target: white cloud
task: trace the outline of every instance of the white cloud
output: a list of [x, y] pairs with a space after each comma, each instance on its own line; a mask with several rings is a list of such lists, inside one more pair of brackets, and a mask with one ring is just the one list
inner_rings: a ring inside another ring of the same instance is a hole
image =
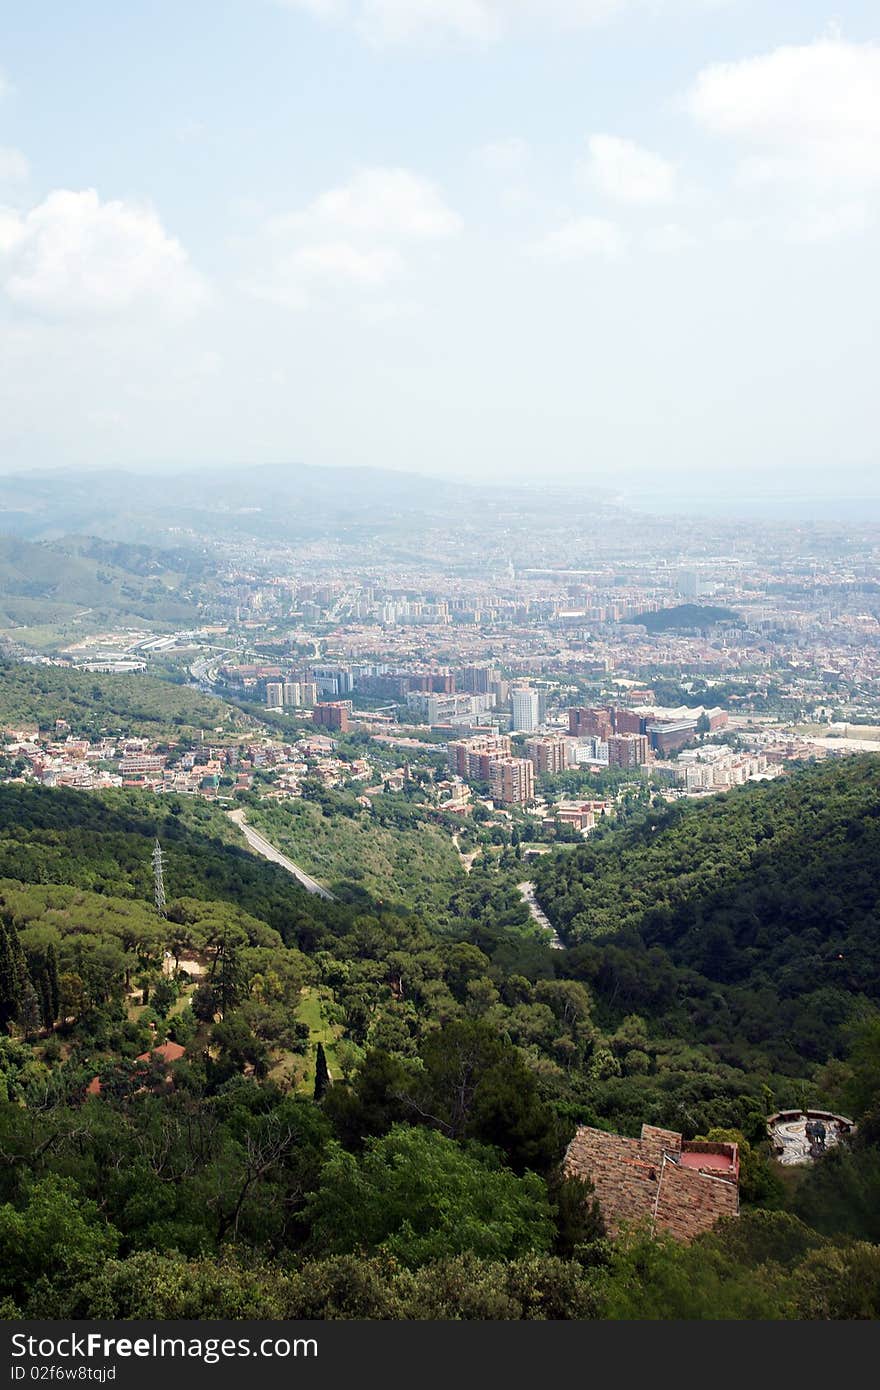
[[402, 270], [402, 258], [395, 248], [360, 249], [347, 243], [326, 243], [300, 247], [282, 264], [291, 276], [313, 281], [346, 282], [370, 287], [384, 285]]
[[400, 240], [442, 239], [457, 234], [461, 227], [461, 219], [446, 205], [436, 187], [428, 180], [405, 169], [377, 167], [363, 170], [356, 174], [349, 183], [327, 191], [319, 196], [302, 211], [276, 220], [273, 228], [282, 231], [291, 230], [310, 234], [330, 231]]
[[590, 183], [608, 200], [633, 204], [655, 204], [671, 201], [675, 194], [675, 166], [667, 160], [627, 139], [606, 134], [595, 134], [588, 140], [588, 156], [584, 166], [584, 172]]
[[13, 148], [0, 146], [0, 182], [22, 181], [28, 177], [29, 170], [28, 161], [21, 152]]
[[537, 245], [535, 251], [545, 259], [563, 262], [571, 262], [597, 256], [613, 260], [622, 254], [625, 244], [620, 228], [614, 222], [601, 218], [586, 216], [570, 220], [544, 237]]
[[22, 306], [47, 315], [115, 314], [143, 305], [181, 314], [199, 307], [208, 297], [206, 284], [193, 268], [181, 244], [166, 233], [154, 209], [121, 201], [101, 202], [95, 190], [77, 191], [57, 190], [26, 214], [7, 212], [0, 217], [0, 281], [10, 299]]
[[12, 209], [0, 207], [0, 256], [7, 254], [19, 243], [23, 236], [23, 221], [20, 214]]
[[383, 288], [406, 273], [407, 265], [404, 250], [417, 244], [454, 238], [463, 226], [460, 218], [446, 203], [434, 183], [406, 169], [377, 167], [361, 170], [347, 183], [320, 194], [302, 210], [274, 218], [268, 228], [274, 246], [269, 276], [251, 288], [258, 296], [291, 307], [303, 307], [316, 291], [351, 288], [369, 291]]
[[581, 28], [604, 22], [630, 11], [684, 11], [715, 7], [724, 0], [276, 0], [282, 7], [304, 11], [322, 20], [351, 24], [367, 41], [380, 45], [403, 44], [435, 39], [454, 39], [480, 43], [497, 41], [524, 25], [561, 28]]
[[782, 47], [764, 55], [732, 63], [712, 65], [701, 72], [685, 100], [688, 110], [707, 131], [732, 139], [739, 150], [741, 178], [760, 184], [775, 182], [800, 183], [827, 190], [877, 188], [880, 184], [880, 45], [849, 42], [830, 36], [807, 45]]

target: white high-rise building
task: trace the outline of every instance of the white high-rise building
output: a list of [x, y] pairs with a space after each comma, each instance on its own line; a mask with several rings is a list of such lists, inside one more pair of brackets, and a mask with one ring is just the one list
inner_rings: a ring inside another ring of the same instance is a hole
[[283, 692], [284, 690], [283, 683], [279, 682], [268, 682], [266, 688], [267, 696], [266, 703], [268, 708], [273, 709], [279, 709], [283, 708], [284, 702]]
[[540, 704], [538, 692], [528, 687], [514, 687], [511, 692], [512, 720], [512, 730], [519, 732], [531, 732], [539, 728], [540, 718]]

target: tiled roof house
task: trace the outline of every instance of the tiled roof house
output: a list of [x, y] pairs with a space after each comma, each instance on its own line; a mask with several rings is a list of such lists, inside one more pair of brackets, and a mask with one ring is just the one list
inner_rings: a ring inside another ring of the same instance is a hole
[[564, 1159], [565, 1175], [591, 1180], [608, 1232], [614, 1236], [625, 1223], [649, 1222], [652, 1230], [664, 1230], [686, 1243], [710, 1228], [723, 1216], [737, 1216], [739, 1209], [739, 1160], [736, 1144], [683, 1141], [680, 1133], [643, 1125], [640, 1138], [635, 1139], [581, 1126], [570, 1143]]

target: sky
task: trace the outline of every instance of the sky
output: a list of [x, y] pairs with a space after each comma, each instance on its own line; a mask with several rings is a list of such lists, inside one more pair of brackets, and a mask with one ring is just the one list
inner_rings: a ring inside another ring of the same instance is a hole
[[561, 480], [649, 492], [763, 492], [855, 497], [880, 494], [878, 344], [880, 189], [880, 8], [871, 0], [306, 0], [7, 0], [0, 32], [0, 470], [95, 467], [143, 469], [239, 465], [285, 462], [369, 466], [502, 482]]

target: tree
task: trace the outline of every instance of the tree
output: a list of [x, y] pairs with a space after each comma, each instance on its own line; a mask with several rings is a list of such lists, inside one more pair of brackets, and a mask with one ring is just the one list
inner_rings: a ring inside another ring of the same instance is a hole
[[434, 1131], [397, 1125], [384, 1138], [369, 1140], [365, 1152], [358, 1158], [334, 1144], [322, 1170], [319, 1188], [307, 1203], [306, 1214], [312, 1225], [312, 1247], [327, 1254], [383, 1249], [413, 1268], [431, 1259], [471, 1251], [489, 1258], [512, 1258], [522, 1253], [548, 1251], [554, 1238], [551, 1211], [544, 1182], [532, 1172], [520, 1177], [501, 1167], [496, 1154], [480, 1145], [462, 1146]]
[[25, 959], [17, 929], [11, 920], [4, 915], [0, 920], [0, 1029], [5, 1029], [7, 1025], [19, 1016], [22, 1005], [22, 990], [27, 976]]
[[266, 1077], [269, 1069], [269, 1052], [264, 1042], [256, 1037], [239, 1013], [225, 1017], [213, 1028], [213, 1040], [219, 1049], [220, 1056], [214, 1070], [215, 1079], [222, 1076], [224, 1080], [236, 1073], [244, 1073], [249, 1067], [257, 1078]]
[[244, 987], [244, 977], [237, 943], [228, 932], [224, 931], [213, 964], [211, 979], [215, 994], [218, 1010], [223, 1018], [236, 1006], [242, 995]]
[[321, 1101], [330, 1085], [331, 1080], [323, 1044], [320, 1040], [317, 1045], [314, 1096], [316, 1102]]
[[851, 1076], [845, 1088], [845, 1102], [851, 1107], [854, 1117], [860, 1119], [872, 1108], [880, 1105], [880, 1016], [876, 1016], [862, 1024], [857, 1030], [849, 1058]]
[[52, 1007], [52, 997], [48, 971], [44, 969], [38, 973], [36, 980], [32, 979], [37, 995], [42, 1021], [47, 1028], [51, 1028], [55, 1018]]
[[198, 985], [193, 994], [190, 1005], [195, 1018], [202, 1022], [209, 1023], [213, 1022], [219, 1008], [215, 986], [208, 980], [204, 980]]
[[452, 1137], [476, 1139], [504, 1150], [518, 1172], [528, 1167], [545, 1170], [555, 1158], [559, 1147], [554, 1114], [540, 1099], [535, 1074], [527, 1067], [520, 1051], [483, 1020], [463, 1020], [431, 1033], [422, 1045], [423, 1081], [408, 1098], [413, 1117], [437, 1126]]
[[551, 1198], [553, 1202], [556, 1231], [555, 1252], [561, 1256], [572, 1259], [581, 1248], [605, 1236], [605, 1227], [592, 1182], [574, 1176], [566, 1177], [560, 1167], [553, 1174], [549, 1185]]
[[24, 1297], [48, 1275], [56, 1287], [99, 1268], [116, 1250], [120, 1233], [103, 1219], [94, 1203], [83, 1199], [73, 1179], [50, 1176], [28, 1185], [24, 1207], [19, 1210], [11, 1204], [0, 1206], [0, 1292], [18, 1298]]
[[30, 976], [26, 974], [21, 987], [19, 1009], [17, 1019], [26, 1039], [31, 1039], [39, 1033], [43, 1023], [38, 997]]

